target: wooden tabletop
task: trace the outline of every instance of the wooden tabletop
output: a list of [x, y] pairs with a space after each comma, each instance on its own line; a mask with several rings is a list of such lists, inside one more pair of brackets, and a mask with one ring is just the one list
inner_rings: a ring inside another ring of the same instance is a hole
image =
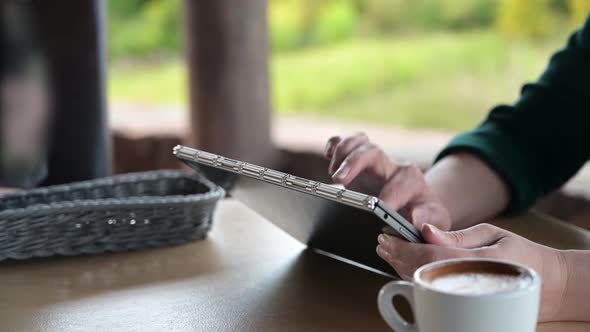
[[[302, 245], [237, 201], [225, 200], [219, 205], [213, 230], [208, 239], [182, 246], [125, 253], [0, 263], [0, 330], [23, 331], [389, 331], [377, 312], [375, 295], [388, 278], [306, 250]], [[531, 214], [517, 219], [502, 220], [497, 223], [539, 241], [561, 248], [590, 248], [590, 235], [585, 231], [536, 214]], [[570, 322], [540, 324], [538, 331], [589, 331], [590, 324]]]

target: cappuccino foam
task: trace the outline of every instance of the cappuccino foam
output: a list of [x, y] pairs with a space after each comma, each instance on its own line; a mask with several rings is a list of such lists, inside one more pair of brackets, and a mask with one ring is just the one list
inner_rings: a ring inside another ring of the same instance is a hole
[[464, 295], [484, 295], [517, 290], [525, 287], [531, 282], [527, 276], [487, 273], [481, 273], [467, 272], [465, 273], [455, 273], [442, 276], [435, 279], [430, 282], [432, 288], [443, 292]]

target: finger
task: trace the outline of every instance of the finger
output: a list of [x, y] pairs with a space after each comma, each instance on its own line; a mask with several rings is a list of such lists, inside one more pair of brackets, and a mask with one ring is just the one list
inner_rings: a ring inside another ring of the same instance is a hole
[[408, 242], [407, 240], [384, 234], [378, 236], [379, 244], [389, 256], [389, 260], [403, 262], [407, 264], [412, 264], [418, 267], [424, 264], [428, 263], [437, 259], [437, 249], [449, 250], [451, 248], [443, 248], [428, 244], [420, 244]]
[[417, 269], [426, 264], [440, 260], [455, 258], [491, 258], [498, 259], [497, 251], [489, 248], [467, 249], [462, 249], [438, 247], [433, 247], [438, 249], [438, 254], [431, 253], [433, 246], [424, 245], [414, 246], [415, 251], [409, 251], [409, 255], [400, 255], [390, 251], [390, 249], [385, 249], [385, 245], [379, 244], [377, 248], [377, 254], [391, 266], [392, 266], [402, 279], [410, 280]]
[[326, 146], [324, 150], [324, 157], [327, 159], [331, 159], [333, 155], [335, 147], [342, 141], [342, 137], [340, 136], [334, 136], [329, 139], [328, 140]]
[[446, 232], [439, 229], [435, 226], [428, 224], [424, 224], [422, 228], [422, 236], [427, 243], [448, 247], [468, 249], [477, 248], [491, 245], [500, 240], [503, 236], [502, 230], [494, 226], [487, 224], [480, 224], [463, 230]]
[[407, 264], [414, 270], [425, 264], [444, 259], [470, 257], [475, 257], [479, 254], [484, 255], [477, 251], [480, 249], [473, 250], [458, 248], [451, 248], [428, 244], [411, 243], [388, 235], [383, 234], [378, 237], [379, 245], [382, 249], [380, 256], [393, 266], [397, 266], [400, 263]]
[[391, 266], [402, 279], [407, 280], [411, 280], [415, 269], [414, 265], [408, 265], [401, 261], [393, 259], [383, 248], [381, 245], [378, 245], [376, 249], [377, 254]]
[[401, 233], [390, 226], [386, 226], [382, 228], [382, 232], [385, 234], [402, 239], [406, 239]]
[[402, 235], [392, 227], [390, 226], [386, 226], [381, 229], [382, 233], [393, 236], [399, 237]]
[[334, 181], [346, 185], [353, 181], [360, 173], [366, 170], [370, 170], [377, 177], [385, 180], [391, 176], [395, 169], [395, 165], [392, 161], [388, 159], [384, 152], [378, 146], [371, 144], [365, 144], [350, 153], [342, 163], [333, 176]]
[[419, 196], [425, 189], [425, 185], [422, 173], [415, 165], [404, 165], [402, 166], [397, 166], [395, 170], [392, 174], [389, 179], [380, 192], [379, 197], [382, 200], [394, 210], [399, 210], [406, 206], [415, 197]]
[[411, 207], [411, 217], [413, 225], [418, 229], [422, 229], [424, 224], [429, 224], [433, 225], [442, 230], [449, 230], [451, 226], [449, 213], [447, 209], [439, 203], [434, 203], [430, 202], [432, 203], [420, 204]]
[[382, 228], [382, 232], [389, 235], [392, 235], [397, 233], [394, 229], [393, 227], [389, 226], [385, 226]]
[[365, 133], [359, 133], [352, 136], [347, 137], [341, 140], [334, 148], [332, 157], [328, 172], [331, 176], [341, 165], [341, 164], [348, 155], [357, 148], [362, 145], [369, 142], [369, 139]]

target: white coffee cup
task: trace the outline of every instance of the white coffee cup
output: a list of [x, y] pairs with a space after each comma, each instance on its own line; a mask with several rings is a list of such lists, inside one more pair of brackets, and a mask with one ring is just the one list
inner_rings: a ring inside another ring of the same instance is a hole
[[[452, 259], [427, 264], [415, 271], [412, 282], [394, 281], [383, 286], [378, 295], [378, 307], [383, 318], [394, 331], [399, 332], [534, 332], [536, 328], [540, 299], [541, 280], [537, 273], [528, 267], [499, 260], [477, 259]], [[409, 303], [416, 323], [410, 323], [403, 319], [391, 300], [396, 296], [403, 296]], [[468, 284], [471, 280], [479, 285]]]

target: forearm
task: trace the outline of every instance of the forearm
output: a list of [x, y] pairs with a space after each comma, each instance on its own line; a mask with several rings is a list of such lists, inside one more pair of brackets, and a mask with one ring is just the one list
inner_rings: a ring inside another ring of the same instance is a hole
[[552, 320], [590, 321], [590, 309], [588, 306], [588, 300], [590, 297], [590, 281], [588, 277], [590, 274], [590, 251], [586, 250], [564, 250], [558, 252], [561, 254], [566, 266], [566, 274], [563, 278], [563, 291], [560, 298], [553, 302], [559, 309]]
[[434, 165], [426, 174], [426, 180], [432, 191], [437, 195], [448, 210], [453, 224], [452, 229], [462, 229], [496, 216], [506, 208], [509, 198], [508, 189], [500, 177], [478, 158], [468, 153], [456, 153], [443, 158]]

